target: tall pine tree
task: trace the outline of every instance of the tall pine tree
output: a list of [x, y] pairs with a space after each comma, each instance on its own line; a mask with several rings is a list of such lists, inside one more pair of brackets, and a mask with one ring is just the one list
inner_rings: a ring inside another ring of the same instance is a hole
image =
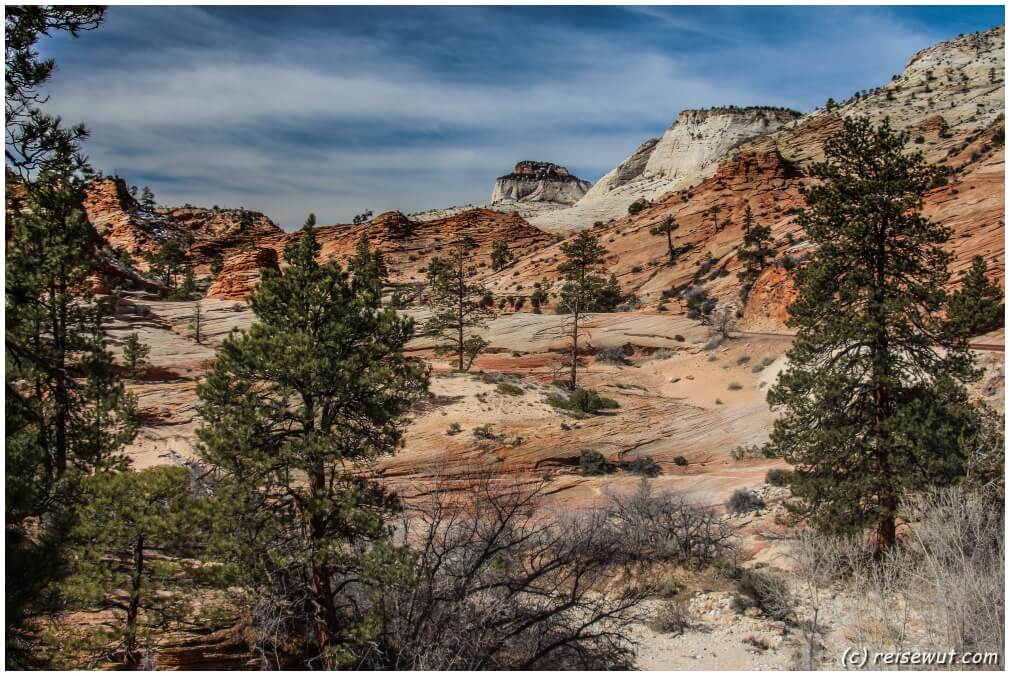
[[954, 481], [964, 473], [964, 457], [958, 441], [969, 436], [977, 421], [962, 384], [975, 376], [964, 340], [946, 330], [943, 313], [950, 255], [943, 248], [951, 233], [920, 215], [923, 197], [936, 173], [918, 153], [905, 153], [907, 135], [893, 131], [887, 121], [877, 128], [866, 118], [845, 120], [844, 130], [825, 144], [826, 161], [813, 165], [811, 174], [821, 182], [805, 191], [807, 206], [798, 220], [817, 249], [797, 275], [799, 297], [790, 307], [789, 325], [798, 330], [788, 366], [767, 398], [774, 409], [782, 411], [765, 451], [771, 456], [782, 458], [796, 466], [789, 483], [795, 499], [790, 506], [825, 531], [850, 532], [873, 526], [878, 552], [892, 546], [903, 497], [911, 491]]
[[477, 270], [470, 263], [470, 254], [476, 247], [476, 242], [470, 237], [459, 237], [450, 244], [450, 252], [447, 258], [435, 257], [428, 263], [429, 302], [433, 314], [424, 327], [425, 333], [445, 341], [436, 346], [436, 354], [455, 354], [459, 371], [468, 371], [473, 361], [488, 343], [480, 336], [471, 332], [474, 328], [485, 328], [487, 318], [493, 316], [492, 310], [481, 301], [488, 292], [482, 285], [471, 281]]
[[344, 587], [361, 574], [363, 553], [386, 536], [385, 518], [396, 502], [364, 471], [376, 457], [394, 452], [400, 444], [405, 412], [427, 389], [427, 370], [420, 360], [403, 356], [403, 348], [413, 335], [413, 321], [382, 305], [369, 278], [352, 279], [334, 262], [321, 263], [311, 216], [299, 239], [286, 246], [284, 271], [267, 273], [249, 302], [257, 319], [247, 332], [235, 334], [224, 341], [212, 370], [198, 388], [204, 424], [198, 431], [203, 459], [216, 469], [215, 492], [223, 519], [221, 550], [247, 572], [246, 584], [261, 600], [276, 599], [286, 621], [295, 622], [309, 637], [305, 657], [331, 667], [346, 658], [359, 618]]
[[561, 244], [561, 250], [567, 259], [558, 267], [566, 281], [560, 292], [558, 312], [571, 314], [568, 336], [570, 341], [570, 364], [569, 387], [574, 391], [577, 387], [579, 328], [586, 312], [611, 312], [621, 300], [620, 289], [616, 279], [612, 274], [609, 278], [599, 273], [607, 250], [599, 243], [599, 238], [587, 231], [582, 231], [572, 239]]

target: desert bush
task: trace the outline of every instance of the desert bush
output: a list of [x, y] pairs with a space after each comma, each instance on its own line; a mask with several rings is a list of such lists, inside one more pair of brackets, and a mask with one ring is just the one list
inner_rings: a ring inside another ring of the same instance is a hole
[[607, 460], [600, 452], [588, 450], [590, 451], [584, 451], [580, 454], [579, 465], [582, 474], [588, 476], [597, 476], [610, 473], [614, 471], [614, 465]]
[[648, 200], [644, 198], [640, 198], [629, 205], [627, 211], [629, 215], [635, 215], [639, 213], [646, 208], [651, 204]]
[[496, 390], [500, 393], [512, 396], [517, 396], [522, 395], [524, 391], [522, 387], [506, 382], [501, 382], [496, 385]]
[[766, 475], [766, 483], [773, 486], [780, 487], [786, 486], [790, 472], [786, 470], [778, 468], [773, 468], [768, 471]]
[[608, 346], [599, 348], [594, 355], [595, 360], [601, 362], [619, 364], [626, 364], [627, 362], [624, 348], [620, 346]]
[[475, 439], [493, 441], [498, 439], [498, 437], [494, 432], [491, 424], [485, 424], [472, 429], [472, 434]]
[[736, 361], [736, 365], [740, 366], [744, 365], [750, 362], [751, 358], [749, 355], [743, 355], [738, 357]]
[[612, 495], [606, 508], [609, 515], [608, 523], [615, 537], [623, 543], [620, 561], [662, 561], [675, 562], [688, 567], [703, 568], [717, 561], [729, 559], [736, 561], [737, 543], [735, 529], [713, 509], [690, 502], [683, 497], [669, 492], [655, 492], [648, 481], [643, 480], [635, 493], [629, 496]]
[[685, 341], [685, 337], [683, 335], [677, 334], [674, 336], [674, 340], [678, 342], [683, 342]]
[[726, 503], [726, 507], [729, 512], [733, 514], [751, 512], [764, 508], [765, 504], [762, 498], [752, 491], [745, 489], [736, 489]]
[[758, 570], [746, 570], [737, 583], [738, 591], [765, 614], [774, 619], [782, 621], [792, 621], [795, 617], [795, 602], [787, 584], [783, 578], [770, 573]]
[[531, 486], [509, 482], [497, 476], [478, 477], [459, 495], [436, 491], [407, 505], [395, 546], [383, 555], [390, 563], [402, 558], [403, 576], [371, 597], [371, 617], [363, 657], [353, 666], [360, 668], [444, 670], [517, 669], [602, 669], [630, 667], [634, 654], [627, 637], [644, 594], [633, 592], [616, 597], [595, 593], [611, 578], [610, 563], [620, 557], [621, 544], [606, 527], [607, 514], [599, 509], [576, 516], [545, 515], [541, 509], [546, 480]]
[[742, 385], [736, 382], [732, 382], [728, 385], [728, 389], [732, 391], [736, 391], [741, 390], [743, 389]]
[[657, 350], [652, 354], [653, 358], [659, 360], [663, 360], [668, 359], [672, 357], [674, 353], [670, 350], [663, 348]]
[[458, 434], [462, 432], [462, 428], [458, 422], [452, 422], [447, 430], [447, 434], [451, 436]]
[[673, 461], [675, 465], [680, 466], [688, 466], [688, 461], [683, 455], [679, 455], [674, 457]]
[[735, 447], [731, 452], [731, 457], [736, 460], [750, 459], [764, 457], [764, 456], [761, 446], [756, 445], [744, 446], [743, 445]]
[[649, 478], [657, 476], [662, 472], [659, 466], [651, 457], [639, 457], [627, 463], [623, 466], [627, 471]]
[[593, 414], [602, 410], [619, 408], [619, 404], [615, 400], [604, 397], [592, 390], [587, 390], [580, 388], [566, 396], [557, 394], [548, 395], [547, 403], [556, 408], [586, 414]]
[[682, 599], [668, 600], [661, 605], [656, 614], [649, 623], [650, 627], [656, 632], [677, 635], [681, 635], [692, 626], [691, 619], [687, 602]]

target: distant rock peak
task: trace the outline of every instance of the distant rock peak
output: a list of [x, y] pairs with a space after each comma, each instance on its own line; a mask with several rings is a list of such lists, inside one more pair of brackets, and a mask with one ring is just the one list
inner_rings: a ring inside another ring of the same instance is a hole
[[592, 184], [571, 174], [566, 167], [549, 162], [525, 160], [517, 163], [512, 172], [496, 179], [491, 201], [492, 204], [504, 202], [539, 202], [572, 205], [588, 191]]

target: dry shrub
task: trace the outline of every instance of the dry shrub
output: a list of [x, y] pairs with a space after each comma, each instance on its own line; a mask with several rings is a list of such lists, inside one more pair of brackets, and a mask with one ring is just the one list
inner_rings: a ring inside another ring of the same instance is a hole
[[677, 635], [681, 635], [692, 626], [691, 618], [687, 602], [681, 598], [664, 602], [659, 608], [656, 614], [648, 624], [655, 632]]

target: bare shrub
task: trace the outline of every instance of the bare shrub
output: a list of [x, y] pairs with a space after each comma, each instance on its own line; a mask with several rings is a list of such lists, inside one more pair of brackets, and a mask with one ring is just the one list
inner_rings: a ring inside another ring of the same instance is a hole
[[733, 514], [751, 512], [764, 508], [765, 504], [762, 498], [754, 492], [746, 489], [737, 489], [731, 495], [726, 504], [727, 510]]
[[649, 624], [654, 631], [676, 635], [681, 635], [692, 626], [691, 619], [687, 603], [682, 599], [668, 600], [662, 604], [654, 617]]
[[758, 570], [746, 570], [738, 582], [738, 590], [758, 608], [768, 616], [781, 621], [791, 621], [794, 617], [794, 610], [795, 602], [786, 582], [783, 578], [770, 573]]
[[614, 537], [623, 543], [620, 560], [672, 561], [691, 567], [702, 568], [718, 560], [736, 557], [736, 544], [735, 530], [712, 509], [688, 502], [684, 497], [668, 492], [655, 492], [647, 481], [642, 481], [634, 494], [628, 497], [612, 495], [607, 509], [609, 513], [608, 523], [614, 531]]
[[380, 625], [360, 666], [390, 669], [494, 669], [605, 668], [630, 667], [633, 655], [626, 628], [640, 617], [634, 610], [643, 598], [638, 592], [616, 598], [593, 592], [607, 582], [611, 563], [621, 557], [621, 544], [605, 526], [607, 514], [598, 510], [577, 517], [536, 515], [547, 482], [523, 485], [491, 476], [481, 476], [458, 496], [435, 490], [404, 513], [401, 546], [412, 550], [415, 559], [411, 573], [400, 586], [383, 588], [377, 597], [374, 615]]

